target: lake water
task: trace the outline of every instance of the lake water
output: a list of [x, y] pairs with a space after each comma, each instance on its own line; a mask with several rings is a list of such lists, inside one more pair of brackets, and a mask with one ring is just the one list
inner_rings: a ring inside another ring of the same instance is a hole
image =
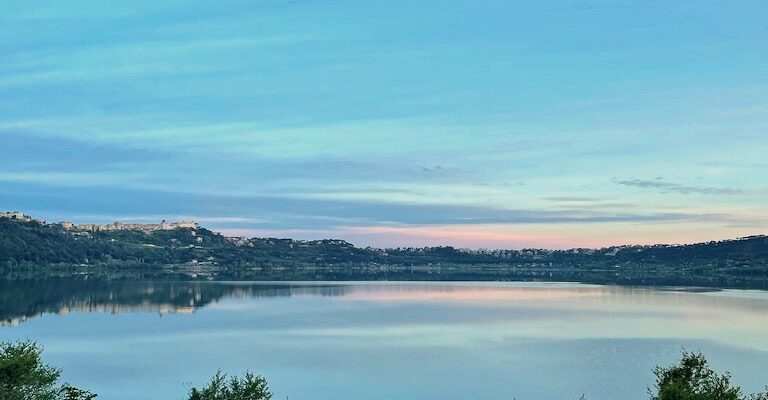
[[47, 280], [43, 281], [0, 281], [0, 340], [34, 339], [45, 346], [45, 360], [62, 368], [66, 381], [99, 393], [102, 400], [183, 399], [190, 386], [203, 384], [219, 369], [235, 374], [249, 370], [267, 377], [276, 399], [317, 400], [469, 399], [568, 400], [585, 393], [591, 400], [646, 399], [654, 365], [672, 363], [683, 348], [704, 351], [715, 369], [732, 371], [734, 381], [748, 391], [758, 391], [768, 383], [768, 292], [752, 291], [683, 291], [571, 284], [499, 283], [211, 283]]

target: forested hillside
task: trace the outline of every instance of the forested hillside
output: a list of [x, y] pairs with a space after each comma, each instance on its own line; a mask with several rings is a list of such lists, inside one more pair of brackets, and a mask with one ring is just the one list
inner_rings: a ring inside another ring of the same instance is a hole
[[[574, 280], [573, 276], [611, 277], [680, 277], [685, 275], [710, 276], [736, 276], [768, 281], [768, 236], [758, 236], [733, 240], [686, 245], [625, 246], [596, 249], [549, 250], [543, 249], [505, 250], [473, 250], [439, 247], [386, 249], [360, 248], [341, 240], [306, 241], [269, 238], [228, 238], [204, 228], [194, 229], [190, 228], [151, 232], [131, 231], [91, 232], [70, 231], [56, 225], [43, 225], [36, 222], [21, 222], [0, 218], [0, 266], [6, 270], [41, 269], [62, 266], [89, 268], [166, 268], [170, 266], [194, 267], [195, 271], [203, 274], [207, 271], [272, 271], [271, 278], [280, 277], [273, 271], [308, 270], [333, 270], [332, 278], [364, 279], [369, 275], [379, 279], [389, 278], [393, 271], [436, 273], [452, 273], [452, 279], [471, 279], [486, 273], [485, 279], [513, 279], [512, 273], [538, 279], [553, 279]], [[301, 278], [328, 277], [318, 273]], [[415, 280], [423, 277], [411, 275]]]

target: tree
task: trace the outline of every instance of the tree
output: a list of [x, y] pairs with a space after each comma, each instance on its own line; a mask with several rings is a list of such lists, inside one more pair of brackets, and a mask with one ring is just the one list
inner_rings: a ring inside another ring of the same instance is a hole
[[702, 354], [683, 351], [681, 360], [675, 365], [668, 367], [656, 367], [653, 371], [656, 377], [655, 394], [653, 389], [648, 389], [652, 400], [768, 400], [768, 390], [764, 393], [754, 394], [747, 398], [743, 394], [740, 388], [731, 383], [730, 373], [718, 374], [709, 367], [706, 359]]
[[97, 395], [87, 391], [65, 384], [61, 389], [61, 400], [92, 400], [98, 397]]
[[768, 386], [766, 386], [765, 391], [760, 393], [754, 394], [753, 394], [747, 399], [750, 400], [768, 400]]
[[266, 379], [248, 372], [242, 378], [233, 377], [227, 380], [227, 376], [220, 371], [218, 371], [207, 386], [201, 389], [192, 388], [188, 400], [270, 400], [272, 395], [268, 387]]
[[33, 342], [22, 342], [18, 343], [0, 343], [0, 399], [5, 400], [90, 400], [97, 398], [95, 394], [73, 387], [67, 384], [59, 386], [60, 370], [43, 363], [41, 359], [42, 348]]

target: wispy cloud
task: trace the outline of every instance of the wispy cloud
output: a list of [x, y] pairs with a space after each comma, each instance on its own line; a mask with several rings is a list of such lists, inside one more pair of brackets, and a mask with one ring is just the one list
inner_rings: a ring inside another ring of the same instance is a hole
[[430, 203], [421, 204], [368, 200], [341, 200], [270, 196], [232, 196], [90, 187], [71, 187], [5, 182], [5, 201], [11, 203], [41, 206], [48, 203], [52, 195], [59, 200], [58, 208], [73, 214], [111, 214], [110, 210], [121, 209], [124, 215], [181, 215], [202, 217], [217, 216], [219, 222], [229, 227], [299, 228], [329, 228], [343, 226], [370, 225], [402, 226], [417, 225], [551, 224], [638, 223], [669, 221], [709, 221], [725, 218], [718, 214], [674, 213], [617, 213], [594, 210], [574, 209], [568, 210], [526, 209], [510, 209], [488, 206]]
[[739, 188], [725, 187], [696, 186], [667, 182], [659, 180], [649, 180], [633, 179], [631, 180], [623, 180], [616, 182], [620, 185], [648, 189], [652, 189], [660, 191], [664, 193], [675, 193], [687, 195], [690, 194], [723, 195], [738, 195], [748, 193], [748, 191]]
[[70, 172], [85, 172], [90, 171], [103, 172], [107, 169], [121, 165], [134, 165], [138, 163], [166, 160], [170, 155], [160, 150], [139, 149], [119, 147], [108, 143], [95, 143], [61, 137], [40, 136], [15, 130], [5, 130], [0, 127], [0, 147], [4, 155], [0, 158], [0, 171], [7, 170], [28, 173], [53, 172], [57, 173]]
[[[256, 36], [186, 39], [182, 40], [157, 40], [121, 43], [103, 43], [74, 46], [64, 53], [57, 48], [5, 54], [4, 60], [0, 62], [0, 71], [4, 71], [0, 84], [3, 89], [22, 86], [59, 84], [98, 80], [105, 80], [123, 77], [149, 78], [158, 75], [172, 75], [177, 77], [192, 74], [204, 74], [232, 70], [233, 64], [229, 61], [240, 53], [246, 52], [253, 56], [252, 52], [262, 48], [269, 48], [310, 42], [316, 39], [306, 35], [276, 35], [272, 36]], [[199, 62], [191, 61], [202, 54], [218, 55]]]
[[552, 196], [543, 198], [544, 200], [556, 202], [573, 203], [591, 203], [601, 201], [602, 199], [594, 197], [580, 196]]

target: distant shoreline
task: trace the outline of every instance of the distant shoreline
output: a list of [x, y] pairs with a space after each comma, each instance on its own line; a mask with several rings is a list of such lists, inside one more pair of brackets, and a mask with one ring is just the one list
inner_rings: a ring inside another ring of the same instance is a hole
[[54, 224], [0, 218], [0, 276], [12, 279], [50, 276], [99, 277], [110, 279], [159, 279], [289, 281], [441, 281], [550, 281], [649, 286], [687, 286], [768, 289], [768, 236], [754, 236], [740, 239], [676, 246], [617, 246], [599, 249], [548, 250], [544, 249], [500, 250], [473, 250], [439, 247], [383, 249], [360, 248], [341, 240], [306, 241], [268, 238], [231, 238], [200, 227], [161, 229], [152, 231], [132, 230], [81, 231]]

